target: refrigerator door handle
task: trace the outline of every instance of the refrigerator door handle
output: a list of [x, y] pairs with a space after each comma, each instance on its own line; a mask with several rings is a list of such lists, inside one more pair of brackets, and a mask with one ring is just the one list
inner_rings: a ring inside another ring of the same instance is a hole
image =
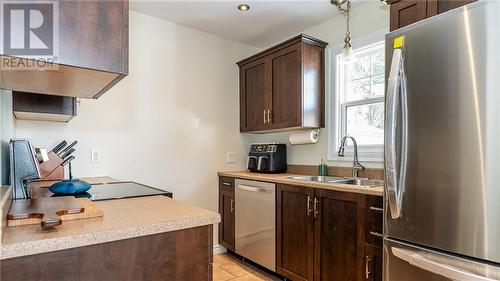
[[[386, 98], [386, 108], [385, 131], [385, 167], [386, 189], [391, 216], [394, 220], [401, 216], [401, 207], [403, 196], [406, 173], [407, 153], [407, 142], [408, 138], [407, 134], [408, 122], [406, 84], [406, 79], [404, 67], [404, 58], [401, 49], [395, 49], [393, 55], [388, 80], [388, 84]], [[397, 149], [397, 141], [400, 137], [401, 149], [399, 155]], [[401, 114], [401, 130], [398, 135], [398, 122]]]
[[[445, 277], [451, 280], [458, 281], [494, 281], [499, 279], [494, 279], [471, 272], [461, 268], [439, 262], [420, 255], [418, 251], [417, 251], [395, 247], [391, 247], [393, 255], [407, 262], [411, 265], [432, 273]], [[442, 256], [441, 259], [442, 259], [446, 256]], [[491, 268], [489, 271], [491, 272]]]

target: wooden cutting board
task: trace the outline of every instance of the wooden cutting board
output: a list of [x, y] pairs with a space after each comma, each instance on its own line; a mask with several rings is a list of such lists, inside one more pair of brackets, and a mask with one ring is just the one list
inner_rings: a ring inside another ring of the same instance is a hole
[[[98, 208], [90, 199], [84, 198], [78, 198], [77, 200], [81, 203], [84, 208], [84, 212], [75, 214], [67, 214], [60, 216], [63, 222], [64, 221], [76, 220], [85, 219], [103, 217], [104, 213], [102, 209]], [[41, 224], [41, 218], [27, 218], [25, 219], [9, 219], [7, 222], [7, 226], [11, 227], [12, 226], [20, 226]]]
[[56, 197], [22, 200], [14, 200], [8, 213], [7, 218], [9, 220], [34, 219], [40, 219], [41, 227], [53, 227], [62, 224], [62, 220], [61, 216], [66, 215], [80, 214], [84, 212], [84, 208], [80, 201], [71, 196], [66, 196], [62, 197]]

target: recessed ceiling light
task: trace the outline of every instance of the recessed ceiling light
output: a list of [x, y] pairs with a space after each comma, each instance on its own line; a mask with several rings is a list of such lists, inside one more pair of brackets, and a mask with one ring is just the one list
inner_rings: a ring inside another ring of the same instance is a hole
[[241, 4], [237, 6], [238, 10], [243, 11], [248, 11], [250, 8], [250, 6], [246, 4]]

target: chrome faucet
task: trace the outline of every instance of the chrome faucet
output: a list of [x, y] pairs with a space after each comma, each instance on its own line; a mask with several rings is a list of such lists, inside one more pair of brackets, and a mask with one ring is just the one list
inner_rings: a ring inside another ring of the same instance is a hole
[[358, 178], [358, 174], [359, 170], [363, 170], [366, 168], [359, 162], [358, 157], [358, 150], [357, 143], [354, 137], [347, 135], [346, 135], [342, 138], [341, 143], [338, 152], [338, 156], [340, 157], [344, 157], [345, 155], [345, 147], [347, 143], [348, 138], [352, 140], [354, 149], [353, 164], [352, 173], [352, 177], [354, 178]]

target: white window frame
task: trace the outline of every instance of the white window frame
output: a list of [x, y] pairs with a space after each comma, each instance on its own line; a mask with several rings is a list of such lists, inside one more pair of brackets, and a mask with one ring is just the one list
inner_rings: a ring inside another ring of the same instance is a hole
[[[343, 44], [338, 46], [328, 47], [326, 52], [327, 66], [326, 73], [327, 91], [328, 117], [327, 121], [328, 135], [328, 161], [345, 161], [352, 162], [353, 152], [353, 147], [350, 139], [345, 149], [345, 157], [340, 157], [337, 155], [342, 133], [345, 129], [339, 120], [348, 106], [359, 105], [376, 102], [381, 102], [385, 101], [385, 97], [376, 98], [365, 101], [363, 100], [345, 103], [341, 107], [340, 99], [340, 95], [342, 83], [337, 75], [339, 69], [337, 69], [337, 55], [342, 54]], [[358, 155], [360, 161], [369, 162], [382, 163], [384, 158], [384, 149], [383, 145], [358, 145]], [[382, 30], [353, 40], [352, 44], [355, 50], [364, 48], [381, 42], [385, 42], [385, 36], [389, 30]]]

